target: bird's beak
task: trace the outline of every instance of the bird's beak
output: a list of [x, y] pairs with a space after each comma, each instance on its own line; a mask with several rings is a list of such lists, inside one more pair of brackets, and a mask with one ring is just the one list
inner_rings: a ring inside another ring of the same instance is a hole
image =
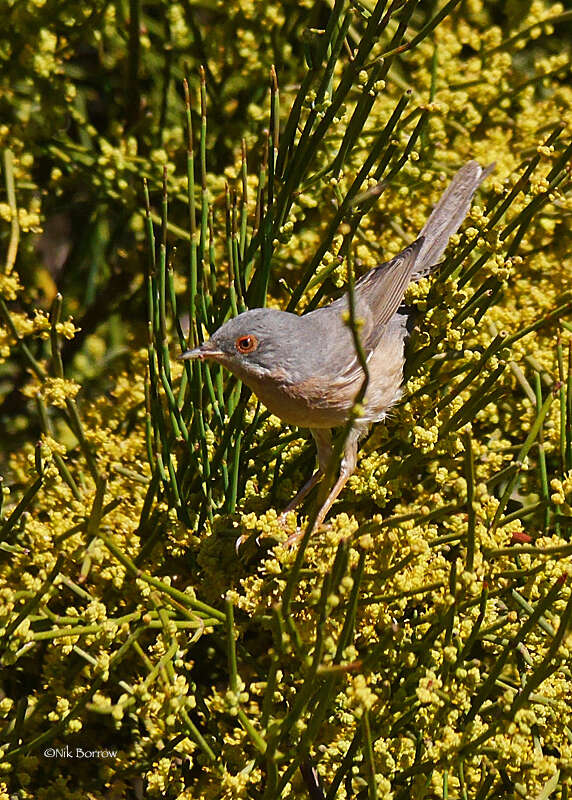
[[186, 351], [178, 357], [181, 360], [194, 360], [215, 359], [224, 355], [212, 342], [212, 340], [205, 341], [197, 348]]

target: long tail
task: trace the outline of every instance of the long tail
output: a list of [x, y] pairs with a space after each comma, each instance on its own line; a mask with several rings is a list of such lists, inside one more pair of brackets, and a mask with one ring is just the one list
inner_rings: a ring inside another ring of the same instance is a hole
[[411, 279], [417, 280], [428, 274], [439, 261], [451, 236], [457, 231], [468, 213], [474, 193], [483, 180], [491, 173], [495, 165], [493, 164], [485, 168], [473, 160], [464, 165], [455, 175], [441, 197], [419, 235], [424, 241], [416, 260], [416, 264]]

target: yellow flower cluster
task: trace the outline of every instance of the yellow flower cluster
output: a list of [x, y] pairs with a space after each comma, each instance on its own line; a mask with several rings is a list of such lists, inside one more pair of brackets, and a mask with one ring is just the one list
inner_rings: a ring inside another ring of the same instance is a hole
[[[41, 341], [50, 338], [49, 314], [17, 305], [31, 281], [11, 270], [0, 275], [0, 297], [10, 308], [10, 322], [0, 320], [0, 354], [5, 361], [28, 336], [43, 358], [19, 395], [42, 431], [6, 463], [11, 492], [3, 488], [6, 557], [0, 565], [0, 631], [7, 640], [2, 662], [15, 674], [33, 669], [27, 708], [22, 712], [19, 682], [8, 680], [0, 704], [11, 742], [0, 750], [0, 798], [128, 798], [135, 767], [148, 796], [192, 800], [267, 796], [302, 799], [310, 793], [297, 754], [315, 769], [326, 790], [343, 771], [335, 796], [343, 800], [358, 796], [456, 798], [485, 796], [481, 787], [526, 798], [563, 792], [571, 761], [569, 692], [571, 643], [562, 632], [570, 602], [572, 479], [566, 440], [568, 315], [541, 320], [569, 300], [571, 191], [567, 179], [553, 186], [551, 172], [572, 132], [572, 91], [562, 79], [566, 56], [536, 46], [557, 32], [563, 5], [534, 0], [522, 15], [506, 4], [512, 27], [501, 31], [484, 1], [469, 0], [375, 85], [364, 129], [334, 175], [330, 170], [375, 61], [391, 49], [397, 18], [384, 29], [317, 151], [314, 182], [303, 183], [275, 236], [273, 267], [288, 287], [295, 287], [402, 93], [411, 90], [410, 109], [428, 114], [408, 161], [362, 219], [355, 240], [355, 267], [359, 274], [397, 253], [421, 228], [451, 174], [469, 157], [497, 165], [452, 248], [476, 247], [446, 280], [424, 279], [408, 288], [405, 300], [420, 313], [411, 341], [404, 399], [363, 445], [358, 466], [323, 530], [311, 536], [301, 565], [285, 540], [307, 521], [306, 510], [280, 519], [278, 511], [311, 472], [307, 442], [287, 440], [280, 420], [267, 416], [251, 431], [257, 403], [251, 399], [245, 418], [244, 486], [232, 515], [194, 502], [212, 489], [207, 467], [190, 477], [185, 467], [203, 448], [211, 465], [221, 444], [210, 428], [197, 439], [210, 388], [197, 397], [185, 432], [178, 418], [188, 376], [179, 363], [170, 365], [174, 402], [146, 376], [147, 350], [133, 346], [106, 370], [104, 389], [93, 388], [94, 360], [104, 360], [105, 342], [96, 334], [62, 377], [54, 377]], [[126, 45], [111, 47], [119, 28], [128, 30], [124, 6], [100, 2], [91, 8], [69, 6], [55, 24], [39, 29], [36, 48], [24, 47], [18, 57], [30, 77], [13, 137], [32, 127], [54, 86], [70, 107], [47, 116], [57, 132], [69, 118], [82, 130], [81, 165], [96, 187], [134, 213], [133, 176], [167, 167], [169, 191], [175, 205], [185, 198], [186, 180], [174, 166], [184, 145], [182, 129], [168, 124], [174, 93], [165, 69], [163, 130], [147, 142], [139, 133], [143, 118], [102, 133], [87, 118], [62, 60], [76, 26], [86, 26], [107, 71], [127, 67]], [[221, 21], [209, 27], [213, 59], [206, 104], [218, 103], [209, 121], [207, 150], [224, 153], [225, 167], [208, 182], [216, 217], [224, 203], [224, 185], [242, 180], [237, 130], [246, 138], [249, 160], [260, 143], [259, 127], [241, 128], [246, 96], [251, 120], [268, 125], [268, 105], [262, 87], [271, 63], [303, 59], [282, 33], [311, 4], [242, 0], [231, 10], [212, 2], [198, 14], [188, 4], [172, 3], [163, 11], [174, 59], [206, 44], [196, 36], [203, 16]], [[70, 764], [10, 750], [48, 731], [57, 743], [104, 729], [118, 756], [98, 764], [95, 784], [85, 769], [73, 784]], [[298, 309], [304, 309], [323, 282], [328, 291], [347, 283], [347, 265], [339, 252], [350, 225], [345, 218], [328, 244]], [[44, 5], [40, 0], [12, 5], [13, 41], [0, 34], [0, 57], [5, 63]], [[41, 206], [34, 192], [26, 188], [17, 221], [23, 234], [41, 226]], [[330, 86], [321, 101], [311, 90], [300, 108], [298, 135], [312, 114], [323, 121], [334, 97]], [[154, 63], [158, 24], [141, 25], [139, 75]], [[503, 202], [534, 158], [537, 166], [493, 229], [494, 201]], [[71, 155], [54, 143], [53, 190], [66, 185]], [[390, 146], [402, 153], [419, 118], [414, 114], [393, 131]], [[354, 6], [344, 47], [353, 48], [368, 8]], [[15, 166], [16, 183], [29, 181], [35, 161], [22, 147]], [[324, 32], [312, 24], [302, 44], [306, 58], [315, 58]], [[227, 271], [228, 252], [220, 240], [212, 245], [220, 281]], [[282, 108], [293, 103], [300, 76], [281, 84]], [[78, 330], [70, 319], [56, 324], [57, 335], [71, 340]], [[9, 232], [14, 208], [3, 201], [0, 216]], [[234, 453], [227, 447], [219, 470], [228, 477]], [[248, 176], [251, 221], [258, 180]], [[482, 254], [489, 257], [470, 281], [464, 279]], [[222, 403], [228, 398], [215, 372], [213, 390]], [[183, 292], [188, 280], [176, 274], [175, 292]], [[173, 428], [161, 431], [155, 407]], [[379, 185], [372, 169], [362, 189]], [[284, 307], [279, 288], [268, 303]], [[546, 145], [552, 131], [562, 124], [560, 138]], [[48, 772], [53, 788], [37, 790]], [[520, 237], [519, 253], [509, 251], [514, 236]], [[335, 87], [343, 72], [337, 65], [331, 79]], [[11, 130], [0, 127], [0, 139], [5, 145]]]

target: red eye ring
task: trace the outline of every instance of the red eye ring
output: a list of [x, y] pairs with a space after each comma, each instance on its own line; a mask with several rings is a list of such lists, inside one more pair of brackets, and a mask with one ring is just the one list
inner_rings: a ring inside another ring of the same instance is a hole
[[258, 345], [258, 341], [256, 337], [251, 334], [246, 334], [248, 335], [243, 335], [237, 338], [235, 342], [235, 346], [238, 352], [242, 354], [247, 354], [252, 352], [257, 349]]

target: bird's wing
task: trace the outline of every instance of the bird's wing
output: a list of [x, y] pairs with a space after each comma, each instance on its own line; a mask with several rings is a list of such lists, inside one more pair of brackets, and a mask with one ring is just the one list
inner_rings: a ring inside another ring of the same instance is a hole
[[494, 168], [493, 164], [484, 169], [474, 160], [465, 164], [455, 175], [442, 195], [422, 230], [420, 234], [424, 241], [418, 256], [412, 279], [416, 280], [428, 274], [441, 258], [450, 238], [458, 229], [468, 213], [474, 193], [483, 180], [487, 177]]
[[[402, 303], [404, 293], [411, 279], [423, 240], [420, 238], [391, 260], [369, 271], [356, 282], [354, 293], [356, 317], [360, 322], [360, 339], [367, 355], [376, 344], [385, 326]], [[347, 294], [318, 311], [331, 319], [335, 315], [349, 332], [349, 328], [342, 319], [349, 309], [349, 299]]]
[[[424, 241], [423, 237], [419, 237], [416, 241], [391, 260], [369, 271], [357, 281], [355, 288], [356, 307], [357, 317], [366, 307], [370, 314], [363, 314], [366, 319], [371, 315], [371, 333], [376, 342], [379, 337], [379, 332], [389, 321], [402, 303], [405, 290], [411, 281], [411, 277], [416, 268], [419, 255], [423, 247]], [[375, 345], [369, 343], [368, 331], [364, 330], [364, 347], [368, 348]]]

